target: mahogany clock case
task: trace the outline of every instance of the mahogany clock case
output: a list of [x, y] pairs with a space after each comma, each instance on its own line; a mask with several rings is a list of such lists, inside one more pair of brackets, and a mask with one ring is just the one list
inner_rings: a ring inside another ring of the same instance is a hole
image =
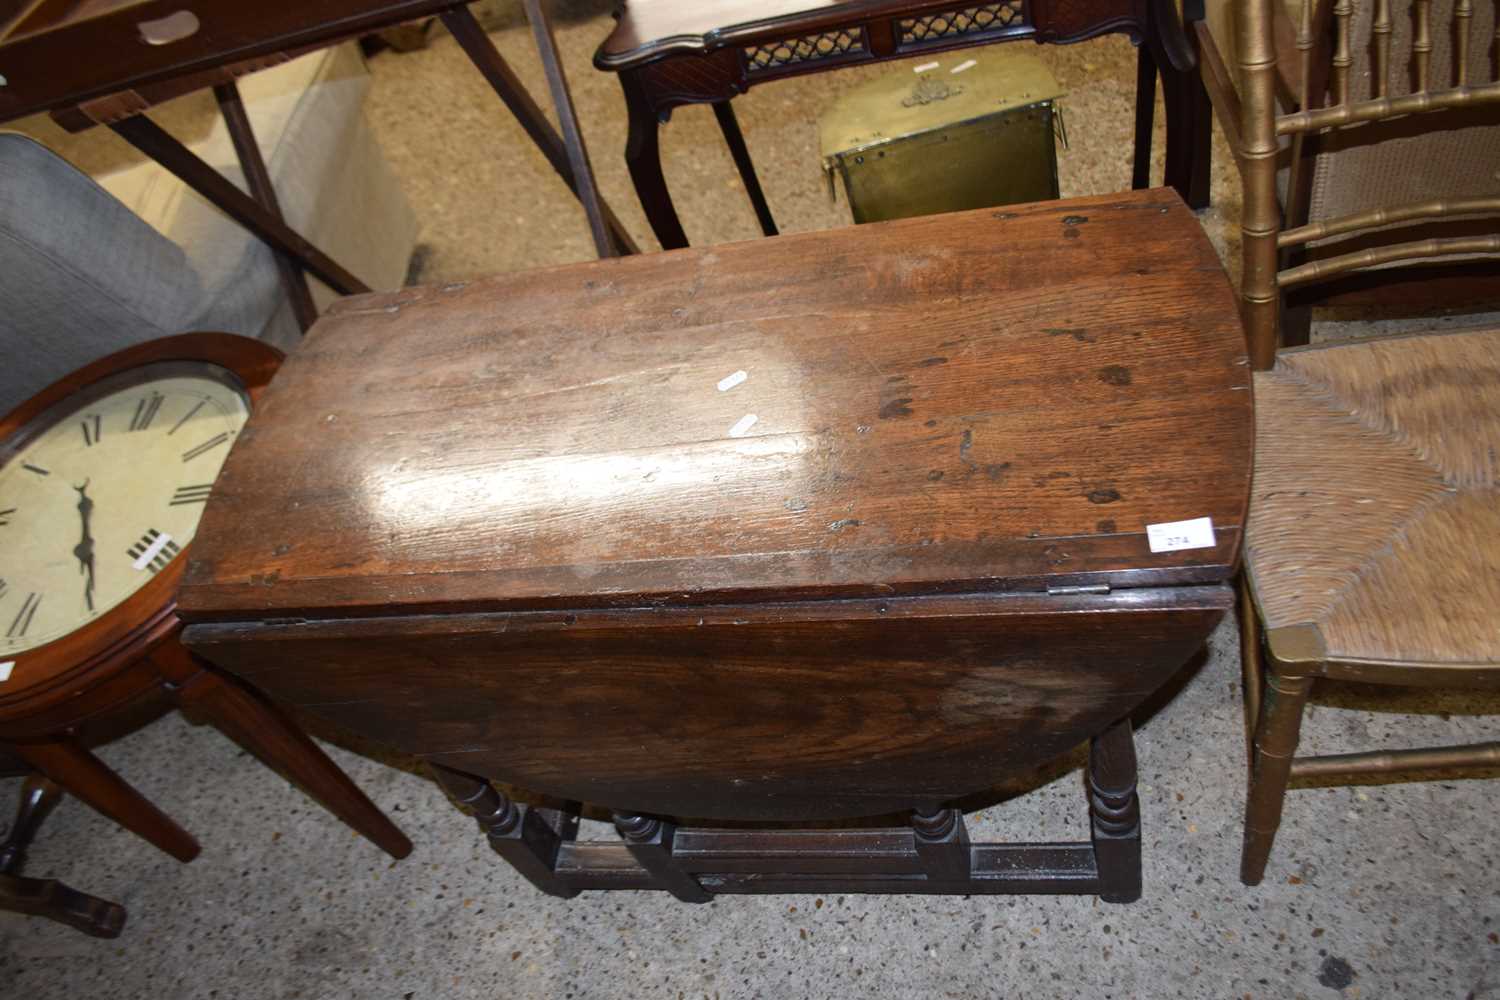
[[[0, 687], [0, 735], [9, 740], [35, 739], [115, 710], [159, 687], [160, 679], [144, 657], [179, 628], [175, 595], [187, 560], [180, 553], [123, 602], [76, 631], [18, 655], [11, 680]], [[282, 361], [282, 353], [258, 340], [223, 333], [189, 333], [136, 345], [107, 356], [58, 381], [0, 419], [0, 467], [7, 463], [35, 436], [81, 406], [143, 379], [172, 374], [202, 375], [226, 381], [246, 393], [253, 407]]]

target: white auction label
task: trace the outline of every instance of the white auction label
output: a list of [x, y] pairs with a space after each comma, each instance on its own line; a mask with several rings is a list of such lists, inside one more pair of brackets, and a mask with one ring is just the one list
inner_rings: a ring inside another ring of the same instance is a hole
[[1216, 543], [1211, 517], [1202, 517], [1193, 519], [1174, 522], [1146, 525], [1150, 552], [1161, 552], [1214, 547]]

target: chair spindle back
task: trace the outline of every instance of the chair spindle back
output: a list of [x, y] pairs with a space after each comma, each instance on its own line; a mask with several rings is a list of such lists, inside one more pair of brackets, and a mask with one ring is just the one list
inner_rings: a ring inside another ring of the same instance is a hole
[[[1467, 108], [1494, 108], [1500, 122], [1500, 19], [1482, 57], [1472, 37], [1475, 0], [1455, 0], [1452, 19], [1452, 80], [1432, 81], [1433, 47], [1432, 0], [1409, 0], [1406, 11], [1412, 19], [1411, 92], [1397, 95], [1392, 84], [1393, 0], [1332, 0], [1302, 0], [1294, 35], [1300, 72], [1296, 112], [1278, 113], [1277, 98], [1276, 0], [1236, 0], [1235, 19], [1242, 87], [1238, 138], [1244, 184], [1242, 308], [1254, 367], [1264, 370], [1274, 364], [1281, 293], [1287, 288], [1377, 266], [1446, 257], [1500, 254], [1500, 232], [1386, 243], [1277, 270], [1280, 251], [1322, 239], [1403, 223], [1500, 214], [1500, 196], [1435, 199], [1388, 206], [1322, 220], [1283, 231], [1275, 177], [1281, 140], [1412, 116], [1424, 116], [1423, 131], [1443, 129], [1443, 116], [1430, 113]], [[1374, 3], [1370, 45], [1370, 98], [1355, 99], [1350, 86], [1356, 44], [1352, 38], [1356, 2]], [[1327, 58], [1327, 106], [1313, 90], [1319, 54]], [[1483, 83], [1469, 82], [1480, 58], [1489, 62]], [[1476, 164], [1476, 169], [1492, 170], [1494, 165]]]

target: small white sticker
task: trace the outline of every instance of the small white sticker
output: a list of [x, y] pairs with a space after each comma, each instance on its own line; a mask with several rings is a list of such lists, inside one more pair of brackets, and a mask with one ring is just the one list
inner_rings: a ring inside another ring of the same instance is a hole
[[728, 433], [730, 437], [737, 438], [745, 436], [758, 420], [757, 414], [747, 414], [730, 428]]
[[8, 681], [13, 671], [15, 664], [14, 660], [13, 661], [0, 662], [0, 683]]
[[1216, 543], [1211, 517], [1201, 517], [1195, 519], [1147, 525], [1146, 529], [1150, 551], [1159, 553], [1179, 550], [1215, 547]]
[[730, 390], [744, 382], [748, 379], [748, 373], [743, 370], [738, 370], [727, 376], [726, 376], [717, 383], [717, 387], [718, 391], [723, 392]]
[[132, 562], [132, 568], [138, 571], [143, 571], [172, 540], [170, 535], [162, 533]]
[[921, 73], [936, 69], [940, 66], [939, 62], [934, 61], [918, 65], [912, 68], [914, 73]]
[[967, 70], [973, 67], [977, 64], [975, 59], [969, 59], [959, 65], [950, 71], [950, 74], [957, 74]]

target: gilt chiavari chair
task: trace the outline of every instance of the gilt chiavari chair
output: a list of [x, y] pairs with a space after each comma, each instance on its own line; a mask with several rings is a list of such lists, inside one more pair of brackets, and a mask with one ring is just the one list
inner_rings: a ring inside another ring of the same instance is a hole
[[[1493, 36], [1493, 8], [1479, 32], [1473, 0], [1457, 0], [1440, 31], [1433, 0], [1412, 0], [1398, 16], [1394, 0], [1304, 0], [1293, 16], [1276, 0], [1233, 0], [1235, 75], [1203, 22], [1195, 26], [1206, 85], [1240, 168], [1244, 184], [1242, 308], [1255, 375], [1257, 411], [1256, 464], [1244, 558], [1243, 643], [1250, 773], [1241, 879], [1255, 885], [1263, 876], [1291, 778], [1347, 783], [1437, 769], [1471, 773], [1500, 766], [1500, 743], [1297, 757], [1305, 701], [1318, 677], [1414, 687], [1500, 688], [1500, 329], [1471, 329], [1280, 349], [1282, 307], [1293, 290], [1357, 276], [1373, 288], [1459, 262], [1479, 274], [1500, 272], [1500, 164], [1482, 160], [1459, 166], [1475, 180], [1475, 193], [1412, 198], [1287, 227], [1282, 211], [1307, 181], [1307, 144], [1335, 145], [1359, 130], [1368, 149], [1452, 130], [1500, 124], [1500, 39]], [[1399, 17], [1409, 17], [1408, 60], [1391, 44]], [[1420, 194], [1423, 170], [1451, 171], [1455, 164], [1417, 164], [1413, 181]], [[1457, 234], [1430, 235], [1427, 226], [1461, 222]], [[1434, 40], [1446, 34], [1448, 57], [1440, 61]], [[1278, 165], [1290, 160], [1290, 177], [1278, 186]]]

